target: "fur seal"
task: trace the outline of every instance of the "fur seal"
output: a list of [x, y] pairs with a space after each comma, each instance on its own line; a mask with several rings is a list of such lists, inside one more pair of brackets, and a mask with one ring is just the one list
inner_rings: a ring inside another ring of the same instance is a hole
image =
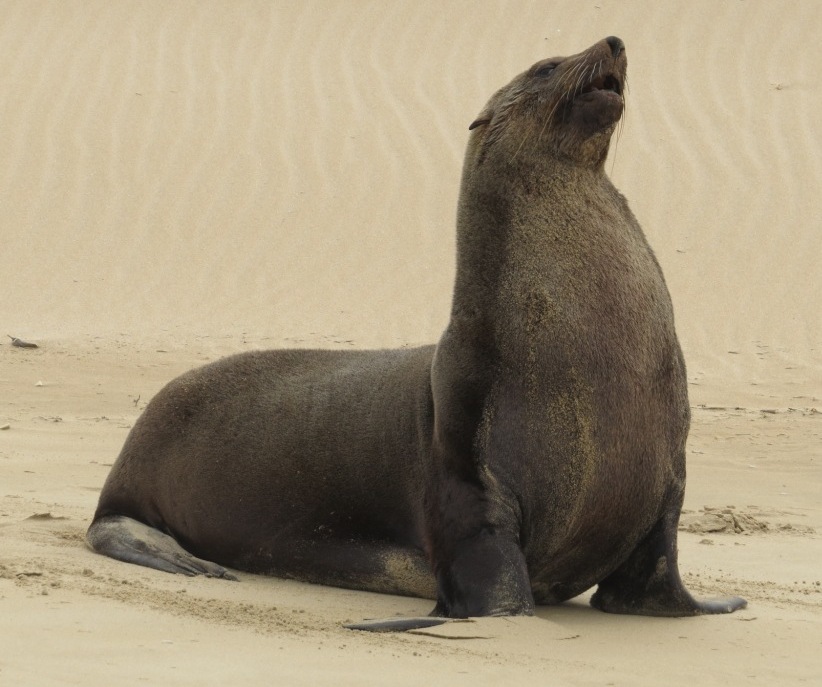
[[536, 605], [561, 602], [597, 585], [591, 604], [606, 612], [670, 616], [731, 612], [747, 604], [737, 597], [698, 602], [683, 587], [677, 568], [677, 525], [685, 487], [685, 446], [689, 417], [685, 366], [675, 332], [671, 301], [658, 263], [628, 205], [603, 172], [611, 137], [622, 114], [627, 60], [622, 40], [610, 36], [575, 56], [540, 61], [495, 94], [471, 126], [458, 209], [457, 271], [449, 324], [436, 347], [373, 351], [286, 350], [243, 353], [186, 373], [161, 389], [132, 429], [104, 487], [87, 538], [96, 552], [169, 572], [232, 577], [225, 567], [350, 588], [436, 598], [433, 615], [449, 617], [532, 614]]

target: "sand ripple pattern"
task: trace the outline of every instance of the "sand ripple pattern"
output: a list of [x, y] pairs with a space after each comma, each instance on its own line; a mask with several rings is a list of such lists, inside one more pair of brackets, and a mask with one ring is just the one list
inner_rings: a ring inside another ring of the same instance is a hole
[[[666, 271], [676, 305], [679, 327], [695, 375], [725, 369], [745, 384], [753, 362], [772, 377], [786, 367], [819, 373], [822, 338], [819, 303], [822, 158], [819, 123], [822, 99], [814, 69], [822, 56], [809, 27], [822, 26], [822, 4], [812, 0], [785, 2], [596, 3], [584, 8], [569, 0], [554, 3], [284, 2], [4, 2], [0, 25], [0, 177], [3, 187], [0, 317], [22, 335], [44, 338], [99, 334], [149, 335], [153, 332], [251, 334], [280, 340], [326, 334], [361, 345], [394, 345], [435, 339], [446, 320], [453, 272], [453, 221], [467, 127], [492, 91], [539, 57], [575, 51], [610, 33], [626, 40], [631, 64], [627, 121], [608, 168], [633, 205]], [[728, 358], [729, 349], [749, 358], [744, 366]]]

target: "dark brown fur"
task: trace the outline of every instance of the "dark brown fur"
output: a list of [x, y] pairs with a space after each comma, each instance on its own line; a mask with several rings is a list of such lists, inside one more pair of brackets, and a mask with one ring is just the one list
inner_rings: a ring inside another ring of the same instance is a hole
[[471, 127], [458, 212], [458, 264], [450, 323], [436, 348], [369, 352], [281, 351], [240, 355], [183, 375], [158, 394], [132, 432], [104, 488], [88, 540], [97, 550], [121, 559], [178, 572], [228, 575], [220, 565], [354, 588], [437, 597], [437, 614], [452, 616], [531, 613], [535, 603], [557, 603], [598, 584], [592, 603], [605, 611], [665, 615], [727, 612], [745, 605], [739, 598], [697, 603], [680, 584], [676, 560], [676, 527], [685, 485], [685, 445], [689, 420], [685, 367], [674, 330], [671, 302], [659, 266], [626, 202], [602, 170], [612, 134], [622, 115], [626, 62], [622, 41], [610, 37], [576, 56], [539, 62], [495, 95]]

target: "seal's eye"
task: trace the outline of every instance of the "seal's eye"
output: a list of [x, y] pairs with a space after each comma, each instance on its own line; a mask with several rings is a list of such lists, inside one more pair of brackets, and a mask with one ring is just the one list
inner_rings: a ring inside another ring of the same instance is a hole
[[541, 67], [534, 72], [534, 76], [543, 78], [550, 76], [557, 66], [556, 64], [549, 64]]

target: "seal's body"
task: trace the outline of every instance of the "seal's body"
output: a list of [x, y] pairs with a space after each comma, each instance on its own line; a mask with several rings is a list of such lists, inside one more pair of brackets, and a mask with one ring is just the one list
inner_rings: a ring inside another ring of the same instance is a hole
[[498, 92], [472, 126], [459, 202], [457, 275], [450, 322], [437, 347], [372, 352], [280, 351], [242, 354], [184, 374], [160, 392], [135, 425], [105, 486], [87, 539], [96, 550], [114, 557], [170, 571], [230, 576], [222, 566], [359, 589], [436, 597], [435, 614], [454, 616], [533, 613], [534, 603], [557, 603], [598, 584], [592, 603], [605, 611], [659, 615], [729, 612], [745, 605], [741, 598], [698, 602], [683, 588], [677, 569], [676, 530], [685, 484], [685, 445], [689, 420], [685, 367], [674, 330], [672, 307], [662, 273], [633, 214], [602, 170], [610, 138], [621, 115], [626, 62], [623, 43], [612, 36], [576, 56], [540, 62]]

